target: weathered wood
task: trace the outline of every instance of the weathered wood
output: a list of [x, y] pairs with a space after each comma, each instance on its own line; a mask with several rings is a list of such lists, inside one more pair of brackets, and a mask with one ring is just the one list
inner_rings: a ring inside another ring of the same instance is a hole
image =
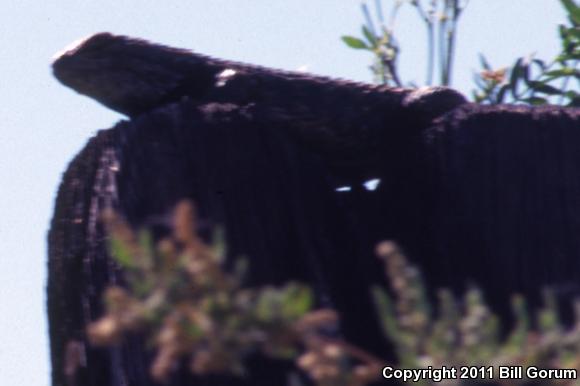
[[[371, 309], [367, 286], [381, 270], [370, 249], [362, 248], [356, 230], [345, 216], [334, 191], [332, 179], [320, 157], [299, 147], [280, 130], [256, 123], [249, 111], [228, 105], [212, 105], [199, 108], [191, 102], [182, 102], [119, 124], [115, 127], [98, 135], [72, 163], [64, 177], [49, 238], [50, 249], [49, 264], [49, 301], [54, 385], [64, 385], [63, 362], [67, 344], [72, 340], [83, 342], [87, 364], [77, 369], [76, 384], [87, 385], [148, 385], [147, 374], [148, 356], [139, 341], [131, 342], [119, 349], [94, 349], [85, 344], [83, 330], [87, 323], [100, 315], [102, 288], [119, 280], [119, 270], [108, 258], [98, 211], [107, 206], [114, 206], [135, 226], [150, 226], [162, 233], [167, 226], [168, 214], [177, 201], [183, 198], [191, 198], [199, 208], [202, 224], [225, 226], [230, 256], [249, 256], [250, 269], [248, 285], [280, 284], [292, 279], [310, 283], [316, 291], [320, 304], [334, 307], [344, 315], [368, 315], [363, 318], [345, 316], [341, 333], [353, 341], [382, 354], [387, 352], [385, 345], [376, 339], [379, 333]], [[238, 384], [267, 385], [277, 379], [282, 383], [286, 376], [283, 364], [263, 366], [263, 359], [256, 364], [254, 375]], [[185, 373], [176, 376], [173, 385], [197, 384]], [[230, 378], [224, 384], [234, 384]]]
[[580, 168], [580, 109], [554, 107], [494, 106], [466, 106], [457, 109], [443, 118], [427, 131], [427, 152], [433, 157], [434, 177], [435, 211], [429, 221], [432, 225], [434, 245], [426, 245], [421, 254], [432, 255], [434, 260], [426, 260], [432, 284], [452, 286], [456, 288], [464, 287], [457, 277], [483, 285], [491, 303], [504, 314], [508, 314], [509, 295], [518, 292], [526, 295], [534, 307], [540, 305], [541, 289], [551, 286], [566, 305], [565, 318], [571, 320], [571, 298], [580, 295]]

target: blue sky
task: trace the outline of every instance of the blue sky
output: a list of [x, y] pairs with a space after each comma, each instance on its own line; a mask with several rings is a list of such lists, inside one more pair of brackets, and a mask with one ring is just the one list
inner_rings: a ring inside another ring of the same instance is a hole
[[[96, 130], [112, 126], [121, 116], [61, 86], [51, 75], [49, 66], [51, 56], [73, 40], [96, 32], [105, 31], [136, 36], [224, 58], [293, 70], [305, 65], [312, 73], [370, 82], [368, 54], [346, 48], [339, 38], [343, 34], [359, 34], [361, 19], [358, 0], [190, 0], [186, 1], [72, 0], [36, 1], [3, 2], [0, 18], [0, 88], [2, 92], [0, 107], [0, 181], [4, 182], [0, 192], [0, 352], [0, 385], [44, 386], [49, 384], [47, 327], [45, 314], [46, 234], [59, 179], [68, 162]], [[483, 51], [495, 66], [509, 65], [516, 57], [536, 52], [538, 57], [550, 59], [558, 52], [556, 25], [564, 21], [564, 15], [557, 0], [472, 0], [460, 23], [453, 85], [465, 93], [471, 91], [473, 71], [478, 68], [477, 53]], [[402, 78], [421, 83], [425, 72], [424, 29], [410, 8], [402, 12], [397, 24], [397, 32], [403, 49], [400, 63]], [[383, 0], [386, 7], [394, 0]]]

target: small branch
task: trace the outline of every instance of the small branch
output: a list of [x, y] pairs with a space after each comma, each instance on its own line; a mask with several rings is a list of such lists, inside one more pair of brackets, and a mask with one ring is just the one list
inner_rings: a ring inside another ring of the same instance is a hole
[[403, 87], [402, 83], [397, 73], [397, 71], [393, 61], [389, 60], [386, 60], [382, 63], [386, 66], [393, 81], [396, 85], [398, 87]]
[[365, 18], [368, 27], [371, 32], [374, 36], [378, 36], [373, 22], [369, 12], [367, 4], [363, 2], [361, 5], [362, 12]]
[[447, 32], [447, 52], [446, 67], [445, 69], [447, 82], [443, 85], [450, 85], [451, 81], [452, 73], [452, 68], [454, 56], [456, 34], [457, 22], [461, 12], [459, 5], [459, 0], [450, 0], [453, 1], [453, 15], [449, 30]]
[[428, 51], [426, 81], [427, 85], [431, 86], [433, 81], [434, 59], [434, 52], [435, 46], [433, 24], [432, 16], [430, 17], [426, 14], [419, 0], [414, 4], [417, 11], [425, 23], [427, 29], [427, 33]]
[[447, 21], [447, 14], [443, 13], [440, 18], [439, 23], [439, 57], [440, 61], [441, 81], [442, 86], [446, 86], [448, 81], [446, 71], [447, 67], [446, 42], [445, 35], [446, 37]]

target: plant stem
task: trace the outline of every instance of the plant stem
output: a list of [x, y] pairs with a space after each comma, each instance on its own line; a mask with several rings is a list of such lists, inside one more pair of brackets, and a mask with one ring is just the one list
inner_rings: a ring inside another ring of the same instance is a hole
[[441, 77], [441, 85], [445, 86], [448, 84], [447, 73], [447, 58], [446, 51], [447, 53], [446, 45], [446, 41], [447, 19], [447, 14], [446, 9], [444, 9], [439, 21], [439, 54]]

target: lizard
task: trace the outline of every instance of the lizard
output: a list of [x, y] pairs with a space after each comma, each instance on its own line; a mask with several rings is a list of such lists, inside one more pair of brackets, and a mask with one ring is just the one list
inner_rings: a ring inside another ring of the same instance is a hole
[[274, 122], [279, 127], [281, 123], [292, 131], [298, 131], [298, 136], [338, 162], [371, 157], [382, 149], [385, 141], [397, 142], [400, 136], [416, 135], [410, 127], [415, 126], [422, 130], [435, 118], [465, 103], [466, 99], [455, 90], [444, 87], [423, 88], [417, 90], [374, 85], [295, 72], [285, 71], [219, 59], [130, 37], [103, 32], [78, 41], [57, 54], [52, 64], [54, 75], [60, 82], [81, 94], [91, 97], [107, 107], [132, 118], [186, 98], [198, 102], [200, 106], [210, 103], [229, 103], [250, 108], [254, 119], [265, 123]]

